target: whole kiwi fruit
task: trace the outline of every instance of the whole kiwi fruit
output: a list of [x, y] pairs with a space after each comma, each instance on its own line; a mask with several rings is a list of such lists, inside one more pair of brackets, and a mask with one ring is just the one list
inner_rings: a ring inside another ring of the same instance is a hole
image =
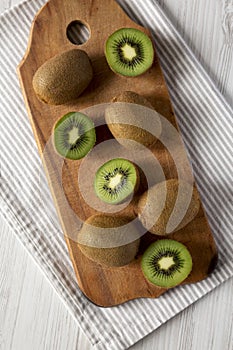
[[112, 98], [111, 102], [125, 102], [129, 103], [138, 104], [149, 108], [154, 109], [151, 103], [144, 97], [132, 91], [124, 91]]
[[[190, 184], [184, 181], [179, 181], [176, 179], [169, 179], [171, 180], [164, 181], [155, 185], [143, 194], [139, 200], [137, 210], [139, 218], [144, 227], [148, 229], [151, 233], [158, 235], [166, 235], [182, 228], [195, 218], [200, 208], [200, 204], [199, 195], [197, 189]], [[179, 196], [178, 200], [178, 192], [180, 189]]]
[[128, 149], [139, 149], [142, 145], [148, 148], [152, 147], [155, 144], [161, 133], [161, 123], [159, 115], [153, 108], [149, 101], [144, 97], [132, 91], [125, 91], [114, 97], [111, 104], [105, 109], [105, 119], [109, 129], [118, 142]]
[[78, 245], [83, 254], [92, 260], [110, 267], [123, 266], [130, 263], [135, 257], [138, 251], [140, 241], [139, 236], [139, 232], [135, 223], [130, 217], [124, 216], [104, 214], [98, 214], [90, 217], [85, 221], [78, 235]]
[[54, 105], [60, 105], [76, 99], [87, 87], [93, 78], [93, 70], [87, 53], [78, 49], [73, 49], [59, 54], [45, 62], [36, 72], [33, 78], [33, 87], [35, 92], [39, 99], [46, 103]]

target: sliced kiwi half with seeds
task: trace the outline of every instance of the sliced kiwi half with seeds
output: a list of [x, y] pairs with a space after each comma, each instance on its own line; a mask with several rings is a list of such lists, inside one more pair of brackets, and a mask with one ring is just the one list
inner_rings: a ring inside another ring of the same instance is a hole
[[101, 166], [97, 171], [95, 177], [94, 186], [96, 194], [101, 200], [107, 203], [112, 204], [117, 204], [122, 202], [132, 195], [137, 191], [139, 183], [139, 175], [138, 170], [134, 164], [126, 159], [120, 158], [116, 158], [108, 161]]
[[181, 243], [177, 241], [168, 239], [164, 239], [155, 242], [150, 245], [143, 255], [141, 265], [143, 273], [149, 281], [157, 286], [164, 288], [170, 288], [174, 287], [182, 282], [187, 278], [190, 273], [192, 269], [192, 258], [187, 248]]
[[55, 148], [59, 155], [68, 159], [77, 160], [82, 158], [86, 156], [88, 152], [92, 149], [95, 144], [96, 140], [96, 134], [94, 124], [92, 120], [84, 114], [79, 112], [70, 112], [62, 117], [56, 124], [54, 128], [54, 144]]
[[110, 67], [114, 72], [124, 76], [134, 77], [142, 74], [148, 70], [151, 66], [153, 62], [154, 58], [154, 50], [152, 42], [150, 38], [146, 34], [141, 31], [137, 29], [131, 28], [121, 28], [113, 33], [106, 41], [105, 51], [105, 55], [108, 63]]

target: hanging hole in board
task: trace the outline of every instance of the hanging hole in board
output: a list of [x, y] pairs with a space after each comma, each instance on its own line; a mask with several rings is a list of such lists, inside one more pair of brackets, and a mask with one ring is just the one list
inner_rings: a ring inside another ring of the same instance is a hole
[[66, 33], [67, 37], [71, 43], [77, 45], [81, 45], [88, 41], [88, 40], [90, 36], [90, 32], [87, 26], [83, 23], [80, 21], [76, 20], [74, 21], [73, 21], [68, 25]]

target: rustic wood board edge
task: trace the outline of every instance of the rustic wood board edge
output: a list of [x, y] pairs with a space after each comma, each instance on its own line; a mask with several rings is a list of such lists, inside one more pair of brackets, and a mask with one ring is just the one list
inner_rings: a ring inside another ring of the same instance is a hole
[[[67, 233], [67, 220], [64, 224], [64, 213], [66, 209], [62, 211], [56, 197], [61, 185], [58, 180], [51, 177], [51, 172], [54, 171], [54, 164], [50, 165], [50, 160], [42, 157], [46, 172], [50, 185], [57, 210], [61, 221], [70, 255], [72, 260], [77, 277], [79, 285], [84, 294], [96, 304], [104, 306], [111, 306], [119, 304], [128, 300], [140, 297], [157, 297], [166, 291], [152, 285], [145, 281], [139, 270], [139, 258], [127, 267], [118, 268], [119, 273], [114, 278], [127, 275], [126, 270], [129, 268], [131, 272], [138, 273], [143, 283], [143, 288], [138, 290], [134, 289], [122, 294], [119, 288], [114, 294], [113, 288], [106, 288], [111, 279], [114, 275], [110, 269], [106, 269], [101, 266], [94, 266], [92, 262], [82, 255], [76, 243], [70, 239]], [[93, 91], [87, 90], [77, 103], [58, 107], [52, 107], [46, 106], [35, 98], [32, 88], [30, 80], [35, 69], [46, 60], [58, 53], [59, 50], [64, 51], [75, 47], [60, 36], [56, 47], [49, 47], [45, 55], [37, 61], [38, 43], [35, 37], [37, 31], [43, 31], [43, 26], [48, 24], [48, 15], [56, 8], [62, 8], [63, 4], [62, 0], [49, 0], [42, 8], [34, 19], [30, 36], [28, 49], [21, 63], [18, 68], [18, 72], [28, 112], [40, 153], [43, 157], [44, 147], [48, 137], [43, 138], [40, 128], [37, 122], [39, 118], [47, 109], [53, 113], [65, 114], [66, 111], [74, 108], [79, 110], [89, 106], [93, 103], [97, 102], [93, 97]], [[148, 93], [149, 97], [154, 94], [153, 81], [154, 77], [153, 72], [155, 71], [160, 80], [156, 82], [159, 86], [158, 91], [162, 91], [161, 96], [163, 95], [166, 107], [163, 113], [178, 127], [173, 117], [172, 109], [170, 105], [169, 96], [166, 86], [158, 61], [147, 74], [135, 81], [135, 86], [143, 85], [135, 92], [143, 93], [145, 90], [143, 82], [147, 79], [148, 85]], [[84, 11], [83, 22], [89, 25], [94, 15], [92, 9], [103, 10], [103, 4], [100, 0], [86, 1], [80, 0], [79, 5], [80, 11]], [[115, 17], [117, 20], [116, 29], [120, 27], [119, 20], [120, 18], [123, 27], [127, 26], [143, 29], [129, 19], [119, 6], [112, 0], [108, 2], [108, 6], [114, 13], [113, 23]], [[208, 251], [210, 254], [210, 264], [216, 260], [216, 247], [212, 236], [205, 218], [205, 215], [202, 209], [199, 220], [204, 220], [205, 224], [204, 240], [208, 246]], [[80, 271], [80, 262], [82, 267], [89, 265], [89, 275], [88, 279], [93, 278], [93, 272], [101, 276], [99, 285], [95, 287], [95, 291], [89, 289], [86, 280], [83, 280], [83, 272]], [[80, 47], [87, 51], [92, 59], [96, 54], [95, 49], [91, 49], [89, 41]], [[70, 0], [69, 7], [64, 7], [64, 13], [67, 15], [66, 10], [70, 13], [77, 4], [75, 0]], [[196, 277], [195, 281], [201, 280], [207, 276], [209, 272], [204, 269], [204, 273], [200, 276]], [[153, 101], [156, 109], [163, 108], [162, 104], [157, 101]], [[100, 102], [104, 103], [109, 101], [109, 96], [105, 94]], [[69, 16], [64, 15], [66, 27], [70, 21]], [[31, 61], [32, 65], [28, 78], [27, 67]], [[125, 91], [131, 83], [126, 78]], [[112, 26], [107, 32], [113, 32]], [[94, 39], [98, 41], [98, 36], [94, 35]], [[90, 9], [87, 16], [86, 8]], [[188, 282], [195, 282], [190, 278]], [[92, 94], [90, 99], [88, 93]], [[95, 60], [94, 64], [99, 64]], [[174, 234], [175, 239], [178, 234]], [[38, 113], [36, 118], [35, 112]], [[48, 128], [51, 132], [50, 125]]]

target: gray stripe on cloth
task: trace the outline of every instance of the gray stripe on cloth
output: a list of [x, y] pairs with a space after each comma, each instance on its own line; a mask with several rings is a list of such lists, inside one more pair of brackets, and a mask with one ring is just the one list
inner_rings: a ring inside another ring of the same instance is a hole
[[[205, 280], [196, 284], [183, 286], [169, 291], [157, 299], [138, 299], [113, 308], [99, 308], [86, 299], [78, 288], [64, 239], [46, 180], [31, 129], [16, 73], [16, 67], [24, 55], [27, 45], [31, 23], [36, 13], [45, 2], [44, 0], [29, 0], [0, 16], [0, 108], [1, 130], [0, 136], [1, 154], [0, 173], [1, 211], [18, 237], [43, 271], [62, 300], [97, 350], [115, 350], [126, 349], [229, 278], [233, 275], [233, 247], [232, 242], [233, 182], [232, 178], [233, 168], [233, 127], [232, 110], [165, 15], [155, 0], [117, 0], [124, 10], [133, 18], [150, 29], [155, 40], [157, 49], [184, 141], [193, 167], [194, 173], [219, 251], [219, 263], [213, 274]], [[15, 153], [13, 163], [9, 149], [10, 144]]]

